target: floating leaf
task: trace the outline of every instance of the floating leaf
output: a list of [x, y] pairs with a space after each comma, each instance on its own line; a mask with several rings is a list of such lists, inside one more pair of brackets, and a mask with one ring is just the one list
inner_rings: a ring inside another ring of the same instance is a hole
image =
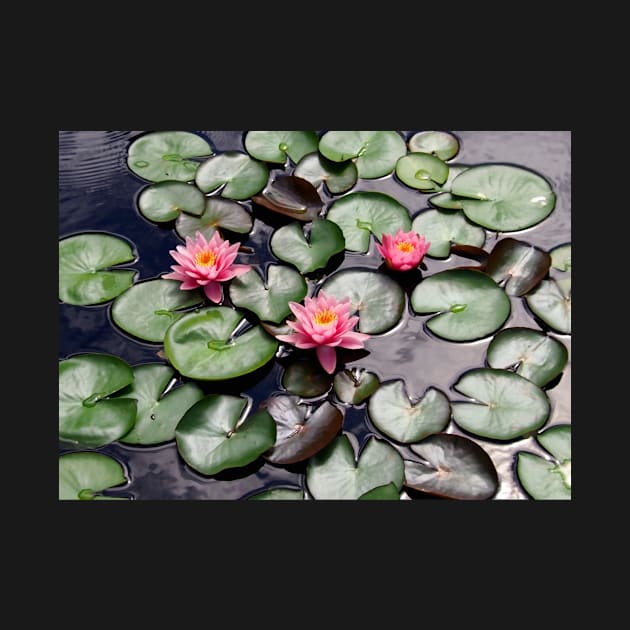
[[291, 301], [300, 302], [307, 294], [308, 288], [304, 278], [297, 272], [291, 268], [281, 265], [270, 264], [266, 270], [266, 282], [254, 268], [231, 281], [229, 291], [230, 298], [234, 306], [247, 309], [255, 313], [261, 320], [279, 323], [292, 313], [287, 303]]
[[174, 220], [183, 212], [198, 216], [202, 214], [205, 207], [206, 198], [200, 190], [194, 186], [183, 182], [173, 181], [163, 181], [149, 186], [142, 191], [138, 198], [138, 208], [144, 217], [155, 222], [166, 222]]
[[571, 334], [571, 276], [557, 280], [551, 279], [542, 281], [533, 292], [525, 296], [526, 303], [533, 313], [554, 330], [563, 334]]
[[462, 205], [463, 198], [454, 196], [449, 192], [443, 192], [432, 196], [429, 200], [432, 205], [442, 209], [457, 210], [463, 210], [463, 203]]
[[217, 229], [223, 229], [238, 233], [249, 233], [253, 225], [253, 220], [251, 215], [242, 205], [235, 201], [218, 197], [210, 197], [206, 200], [204, 212], [198, 217], [182, 214], [176, 219], [175, 228], [178, 235], [184, 240], [188, 237], [194, 239], [197, 231], [201, 232], [208, 241]]
[[558, 462], [571, 461], [571, 425], [556, 425], [546, 429], [537, 435], [536, 438], [540, 445], [554, 457]]
[[304, 491], [301, 489], [277, 488], [271, 488], [271, 489], [252, 495], [247, 498], [249, 500], [305, 500]]
[[108, 499], [112, 497], [97, 496], [99, 492], [126, 483], [127, 479], [122, 465], [114, 459], [101, 453], [85, 452], [75, 452], [62, 455], [58, 458], [59, 478], [59, 500], [77, 500]]
[[200, 158], [214, 154], [211, 146], [201, 137], [193, 133], [185, 131], [156, 131], [144, 135], [133, 141], [128, 150], [127, 163], [132, 172], [144, 179], [154, 182], [169, 180], [186, 182], [194, 179], [199, 163], [192, 158]]
[[106, 302], [121, 294], [131, 286], [137, 273], [135, 270], [108, 270], [110, 267], [135, 260], [135, 256], [129, 244], [123, 239], [106, 234], [86, 233], [65, 238], [59, 241], [59, 281], [58, 288], [59, 300], [71, 305], [91, 305]]
[[571, 500], [571, 425], [555, 425], [538, 434], [537, 441], [553, 456], [553, 461], [534, 454], [522, 451], [517, 454], [517, 461], [516, 470], [519, 481], [527, 493], [536, 500]]
[[176, 428], [175, 435], [178, 451], [187, 464], [200, 473], [207, 475], [214, 475], [222, 470], [242, 467], [254, 461], [274, 444], [276, 436], [276, 424], [266, 410], [262, 410], [242, 421], [241, 417], [247, 404], [247, 399], [238, 396], [210, 394], [198, 401], [185, 413]]
[[431, 494], [452, 499], [469, 500], [481, 500], [490, 499], [498, 489], [498, 475], [493, 462], [484, 449], [472, 440], [462, 436], [445, 433], [438, 433], [427, 437], [417, 444], [411, 445], [411, 450], [421, 457], [425, 463], [405, 459], [405, 486]]
[[450, 421], [450, 404], [448, 398], [438, 389], [431, 387], [427, 389], [422, 397], [418, 399], [410, 399], [404, 381], [397, 380], [381, 385], [368, 401], [368, 416], [376, 428], [388, 437], [402, 443], [410, 443], [419, 441], [431, 434], [443, 431]]
[[451, 402], [453, 418], [462, 429], [479, 436], [499, 440], [511, 440], [525, 435], [540, 428], [548, 419], [550, 412], [550, 402], [544, 391], [527, 379], [519, 375], [503, 369], [481, 368], [468, 371], [452, 386], [455, 390], [474, 400], [476, 402]]
[[405, 306], [405, 295], [398, 283], [385, 274], [370, 270], [362, 269], [344, 269], [329, 276], [319, 289], [327, 295], [331, 295], [341, 300], [347, 296], [351, 302], [351, 314], [356, 312], [359, 317], [358, 328], [360, 332], [370, 334], [377, 334], [385, 332], [394, 327], [400, 320], [403, 314]]
[[488, 346], [486, 360], [490, 367], [500, 369], [515, 369], [516, 373], [542, 388], [563, 372], [568, 360], [568, 352], [566, 346], [555, 339], [540, 331], [523, 327], [516, 327], [502, 330], [494, 337]]
[[342, 434], [308, 461], [306, 472], [306, 483], [310, 493], [316, 499], [323, 500], [336, 499], [340, 500], [357, 499], [369, 491], [392, 482], [397, 490], [401, 490], [404, 477], [404, 465], [401, 456], [390, 444], [374, 437], [369, 437], [356, 461], [353, 448], [347, 435]]
[[334, 385], [335, 393], [339, 399], [343, 402], [355, 405], [361, 404], [379, 388], [380, 381], [377, 375], [373, 373], [360, 368], [353, 368], [351, 369], [346, 369], [337, 373], [334, 378]]
[[187, 383], [171, 390], [165, 394], [165, 390], [176, 374], [171, 367], [156, 363], [148, 363], [134, 367], [134, 382], [119, 393], [119, 397], [137, 400], [137, 417], [133, 428], [119, 440], [123, 443], [149, 445], [163, 443], [174, 439], [176, 426], [184, 414], [190, 407], [205, 395], [196, 383]]
[[331, 257], [345, 249], [345, 241], [342, 231], [336, 223], [325, 219], [316, 219], [312, 222], [307, 241], [302, 224], [295, 222], [281, 227], [275, 231], [270, 240], [270, 247], [272, 252], [278, 259], [293, 264], [303, 275], [321, 268], [325, 267]]
[[306, 460], [330, 443], [341, 429], [343, 421], [343, 414], [339, 409], [327, 401], [323, 401], [318, 407], [300, 404], [300, 399], [295, 396], [278, 395], [268, 399], [263, 405], [276, 423], [276, 440], [274, 446], [263, 456], [269, 461], [275, 464], [286, 465]]
[[384, 233], [394, 234], [400, 229], [406, 232], [412, 227], [408, 209], [392, 197], [383, 193], [370, 191], [351, 193], [333, 202], [328, 211], [326, 218], [340, 226], [344, 236], [347, 250], [356, 252], [367, 253], [370, 243], [370, 233], [374, 234], [380, 241]]
[[223, 186], [220, 193], [222, 197], [237, 200], [242, 200], [253, 196], [263, 189], [267, 181], [269, 174], [267, 166], [262, 162], [253, 159], [245, 153], [238, 151], [228, 151], [211, 157], [199, 166], [195, 178], [196, 185], [204, 192], [213, 192]]
[[319, 140], [315, 131], [247, 131], [244, 141], [245, 148], [250, 155], [256, 159], [268, 162], [285, 164], [287, 156], [296, 164], [304, 155], [317, 151]]
[[119, 439], [131, 429], [136, 419], [137, 405], [136, 400], [109, 398], [111, 395], [129, 385], [134, 379], [132, 368], [123, 360], [117, 357], [98, 353], [87, 353], [60, 361], [59, 366], [59, 438], [91, 447], [97, 448]]
[[485, 273], [473, 270], [449, 269], [433, 275], [421, 281], [412, 292], [410, 302], [415, 313], [439, 313], [426, 321], [427, 327], [437, 336], [453, 341], [472, 341], [488, 335], [499, 329], [509, 316], [511, 307], [509, 299], [503, 290]]
[[261, 367], [273, 358], [278, 348], [278, 342], [269, 335], [258, 325], [234, 337], [235, 330], [242, 328], [243, 313], [227, 307], [208, 307], [185, 315], [173, 323], [166, 332], [164, 340], [164, 349], [171, 363], [181, 374], [190, 378], [202, 380], [223, 380], [237, 377], [253, 371]]
[[406, 143], [397, 131], [327, 131], [319, 140], [319, 152], [326, 158], [336, 162], [343, 162], [351, 159], [355, 161], [359, 177], [369, 179], [379, 178], [389, 174], [394, 170], [397, 160], [407, 152]]
[[493, 164], [470, 167], [456, 177], [451, 187], [451, 193], [456, 196], [463, 197], [462, 202], [463, 211], [471, 221], [490, 229], [502, 232], [521, 230], [536, 224], [548, 216], [554, 208], [556, 198], [548, 182], [539, 175], [523, 168], [509, 165]]
[[469, 222], [461, 211], [429, 209], [421, 212], [413, 219], [411, 229], [422, 235], [431, 243], [427, 255], [438, 258], [446, 258], [450, 255], [452, 243], [483, 247], [486, 237], [485, 230]]
[[459, 148], [459, 143], [457, 137], [450, 133], [442, 131], [424, 131], [414, 134], [408, 141], [409, 152], [418, 152], [430, 154], [435, 156], [442, 160], [449, 160], [457, 155]]
[[319, 362], [311, 359], [298, 359], [289, 364], [284, 371], [281, 383], [283, 388], [292, 393], [305, 398], [310, 398], [322, 395], [330, 389], [332, 382], [332, 376], [324, 371]]
[[409, 187], [423, 191], [433, 191], [436, 185], [444, 184], [448, 178], [449, 168], [445, 162], [435, 156], [425, 153], [408, 153], [400, 158], [397, 162], [395, 169], [397, 177], [405, 184]]
[[354, 162], [334, 162], [324, 157], [317, 151], [302, 157], [295, 167], [293, 174], [310, 182], [317, 189], [323, 181], [331, 194], [337, 194], [345, 192], [349, 190], [356, 184], [358, 177], [358, 173], [357, 168]]
[[571, 244], [567, 243], [556, 247], [550, 250], [551, 262], [551, 266], [561, 271], [571, 272]]
[[204, 297], [200, 290], [180, 290], [181, 282], [167, 279], [154, 279], [136, 283], [116, 298], [112, 304], [111, 313], [113, 322], [126, 332], [140, 339], [152, 342], [162, 343], [167, 328], [185, 313], [179, 311], [204, 303]]
[[400, 495], [398, 490], [393, 482], [388, 483], [390, 484], [379, 486], [365, 493], [359, 497], [359, 500], [400, 500]]
[[489, 275], [499, 284], [506, 280], [504, 289], [508, 295], [523, 296], [537, 286], [547, 274], [551, 263], [551, 257], [546, 251], [513, 238], [504, 238], [495, 244], [486, 262], [485, 272]]
[[266, 185], [261, 194], [252, 196], [253, 201], [274, 212], [305, 222], [312, 221], [318, 217], [324, 206], [316, 188], [308, 181], [294, 175], [278, 175]]

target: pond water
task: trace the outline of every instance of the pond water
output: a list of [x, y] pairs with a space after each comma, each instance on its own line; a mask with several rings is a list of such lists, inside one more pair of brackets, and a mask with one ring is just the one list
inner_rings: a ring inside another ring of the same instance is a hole
[[[105, 232], [133, 242], [139, 258], [131, 267], [139, 272], [136, 281], [157, 278], [169, 271], [173, 260], [168, 252], [181, 242], [171, 224], [159, 225], [145, 219], [137, 210], [137, 196], [149, 184], [132, 173], [126, 165], [127, 148], [143, 131], [59, 131], [59, 239], [84, 232]], [[115, 458], [124, 465], [130, 483], [105, 493], [140, 500], [201, 499], [242, 499], [271, 487], [301, 488], [304, 484], [304, 465], [276, 466], [260, 458], [244, 468], [228, 470], [211, 477], [202, 476], [184, 463], [174, 441], [153, 447], [131, 446], [116, 442], [95, 450]], [[557, 197], [555, 210], [540, 224], [508, 235], [546, 250], [571, 241], [571, 135], [569, 131], [452, 131], [460, 140], [460, 152], [449, 164], [504, 163], [524, 167], [541, 174], [550, 184]], [[470, 343], [453, 343], [435, 338], [424, 326], [427, 317], [412, 314], [408, 305], [402, 320], [393, 330], [366, 343], [367, 354], [346, 367], [360, 366], [377, 374], [381, 381], [404, 379], [411, 397], [420, 397], [429, 386], [439, 389], [453, 401], [464, 399], [451, 387], [465, 371], [482, 366], [491, 337]], [[111, 303], [94, 306], [74, 306], [59, 302], [59, 360], [86, 352], [114, 354], [133, 366], [151, 362], [166, 362], [159, 354], [163, 346], [133, 339], [111, 322]], [[544, 453], [532, 436], [504, 443], [468, 435], [451, 421], [445, 431], [471, 438], [489, 454], [499, 474], [499, 488], [493, 499], [528, 499], [514, 472], [515, 453], [524, 450], [538, 454]], [[243, 393], [251, 398], [253, 410], [272, 393], [282, 392], [282, 364], [276, 359], [257, 371], [231, 382], [200, 383], [205, 393]], [[277, 219], [249, 200], [244, 202], [255, 218], [252, 231], [241, 240], [254, 253], [239, 255], [239, 262], [261, 267], [276, 260], [267, 246], [275, 228], [291, 220]], [[571, 423], [571, 336], [550, 332], [569, 349], [569, 360], [560, 378], [545, 390], [551, 402], [551, 415], [545, 427]], [[412, 217], [429, 206], [428, 195], [406, 187], [393, 175], [373, 180], [359, 179], [353, 191], [380, 191], [392, 196], [408, 208]], [[343, 429], [360, 448], [371, 435], [380, 435], [368, 419], [365, 404], [347, 407]], [[216, 153], [231, 150], [244, 151], [244, 131], [195, 131], [209, 141]], [[511, 297], [512, 313], [503, 327], [518, 326], [549, 330], [531, 314], [522, 298]], [[368, 254], [345, 254], [334, 269], [360, 267], [377, 269], [383, 260], [372, 245]], [[476, 264], [469, 259], [451, 255], [447, 260], [424, 258], [423, 278], [455, 266]], [[411, 490], [402, 496], [415, 500], [435, 497]], [[84, 449], [59, 441], [59, 454]], [[490, 232], [484, 248], [489, 251], [498, 235]], [[335, 198], [322, 193], [325, 204]], [[402, 131], [404, 139], [417, 132]]]

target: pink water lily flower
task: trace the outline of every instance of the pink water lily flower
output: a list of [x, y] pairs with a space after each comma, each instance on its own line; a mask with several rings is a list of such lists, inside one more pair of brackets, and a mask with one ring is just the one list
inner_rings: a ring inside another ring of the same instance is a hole
[[247, 272], [252, 268], [248, 265], [232, 264], [236, 257], [239, 247], [239, 243], [231, 244], [228, 240], [223, 240], [217, 231], [208, 242], [201, 232], [197, 231], [194, 240], [186, 236], [186, 246], [178, 245], [175, 250], [169, 252], [178, 264], [171, 266], [173, 272], [163, 275], [162, 278], [177, 280], [182, 282], [180, 289], [185, 290], [192, 290], [201, 286], [209, 300], [218, 304], [222, 298], [222, 289], [220, 283]]
[[296, 318], [295, 322], [287, 320], [287, 325], [296, 332], [286, 335], [276, 335], [277, 339], [291, 344], [301, 349], [309, 349], [316, 348], [316, 353], [319, 361], [325, 371], [330, 374], [334, 372], [336, 364], [336, 347], [355, 349], [363, 348], [365, 342], [371, 335], [352, 331], [359, 318], [355, 316], [349, 316], [351, 305], [349, 298], [345, 298], [339, 301], [333, 296], [326, 296], [321, 290], [315, 298], [305, 297], [304, 306], [295, 302], [289, 302], [289, 306]]
[[424, 237], [413, 231], [405, 232], [400, 228], [395, 235], [387, 234], [382, 235], [382, 244], [375, 244], [378, 250], [385, 260], [386, 264], [392, 269], [398, 271], [406, 271], [415, 268], [419, 265], [430, 246], [430, 242], [426, 241]]

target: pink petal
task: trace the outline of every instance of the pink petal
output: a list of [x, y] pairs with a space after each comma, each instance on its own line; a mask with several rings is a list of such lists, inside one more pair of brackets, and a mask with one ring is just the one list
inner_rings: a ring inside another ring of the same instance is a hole
[[211, 302], [218, 303], [222, 300], [222, 292], [220, 283], [212, 281], [205, 285], [204, 290], [205, 294]]
[[364, 342], [371, 337], [369, 335], [364, 333], [352, 332], [348, 332], [343, 335], [340, 341], [339, 346], [344, 348], [351, 349], [360, 349], [364, 347]]
[[199, 283], [196, 281], [188, 278], [184, 280], [180, 286], [181, 291], [182, 290], [191, 290], [199, 288]]
[[170, 279], [179, 281], [183, 281], [187, 280], [187, 276], [177, 271], [174, 271], [167, 274], [160, 276], [164, 279]]
[[216, 275], [216, 281], [225, 281], [230, 279], [241, 275], [251, 270], [251, 266], [247, 265], [236, 264], [224, 270], [219, 271]]
[[328, 374], [332, 374], [334, 372], [336, 364], [336, 352], [335, 348], [327, 346], [317, 346], [316, 352], [318, 359], [323, 368]]

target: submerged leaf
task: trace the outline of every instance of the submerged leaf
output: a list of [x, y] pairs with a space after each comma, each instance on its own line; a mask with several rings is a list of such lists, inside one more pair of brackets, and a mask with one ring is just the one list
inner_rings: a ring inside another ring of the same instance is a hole
[[486, 500], [495, 495], [499, 485], [497, 471], [491, 459], [482, 447], [469, 438], [447, 433], [436, 433], [411, 446], [411, 450], [422, 458], [424, 462], [405, 460], [405, 486], [414, 489], [447, 498], [465, 500]]
[[276, 441], [272, 448], [263, 455], [271, 463], [284, 465], [294, 463], [308, 459], [331, 442], [341, 429], [343, 421], [343, 413], [328, 401], [324, 401], [316, 407], [309, 405], [300, 404], [300, 399], [295, 396], [278, 395], [270, 398], [262, 405], [272, 417], [276, 423]]

